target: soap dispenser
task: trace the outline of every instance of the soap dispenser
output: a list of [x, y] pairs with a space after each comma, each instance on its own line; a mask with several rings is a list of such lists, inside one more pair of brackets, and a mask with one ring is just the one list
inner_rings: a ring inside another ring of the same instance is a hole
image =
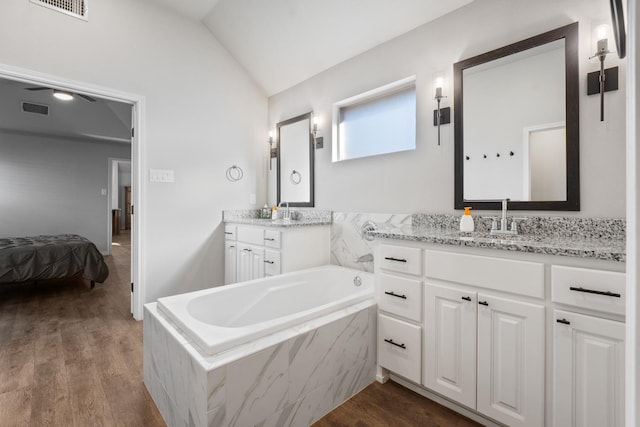
[[463, 232], [473, 232], [474, 230], [474, 222], [470, 212], [471, 208], [472, 207], [464, 207], [464, 212], [461, 218], [460, 223], [460, 231]]

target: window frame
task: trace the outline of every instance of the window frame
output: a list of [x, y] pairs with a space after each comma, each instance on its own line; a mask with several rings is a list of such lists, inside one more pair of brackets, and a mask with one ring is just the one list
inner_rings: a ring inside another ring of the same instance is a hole
[[[384, 98], [406, 89], [413, 88], [416, 92], [416, 127], [417, 125], [417, 101], [416, 74], [362, 93], [336, 102], [332, 106], [332, 162], [337, 162], [393, 153], [403, 151], [410, 151], [408, 150], [398, 150], [358, 157], [342, 159], [339, 156], [341, 145], [339, 127], [340, 127], [341, 113], [343, 108], [369, 102], [379, 98]], [[415, 138], [417, 143], [417, 128]]]

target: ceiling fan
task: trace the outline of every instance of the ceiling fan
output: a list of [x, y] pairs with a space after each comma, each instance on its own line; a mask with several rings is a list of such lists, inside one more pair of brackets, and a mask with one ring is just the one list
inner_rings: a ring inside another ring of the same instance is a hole
[[96, 102], [96, 99], [87, 95], [75, 93], [67, 91], [55, 89], [47, 87], [33, 87], [24, 89], [31, 91], [36, 91], [51, 90], [56, 98], [63, 100], [72, 100], [76, 96], [80, 97], [89, 102]]

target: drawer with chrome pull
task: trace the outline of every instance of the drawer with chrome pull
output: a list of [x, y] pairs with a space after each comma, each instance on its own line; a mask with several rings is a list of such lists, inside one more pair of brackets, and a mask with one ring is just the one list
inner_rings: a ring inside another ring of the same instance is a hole
[[378, 318], [378, 361], [379, 365], [396, 373], [416, 383], [420, 383], [421, 377], [421, 327], [380, 314], [379, 313]]
[[553, 302], [609, 313], [625, 315], [625, 273], [617, 272], [561, 266], [552, 265], [551, 269], [552, 297]]
[[382, 273], [379, 276], [379, 283], [378, 308], [392, 314], [404, 317], [417, 322], [421, 322], [422, 312], [422, 283], [418, 280], [395, 276]]
[[381, 244], [380, 247], [380, 267], [386, 270], [410, 274], [418, 276], [422, 274], [422, 250], [418, 248]]

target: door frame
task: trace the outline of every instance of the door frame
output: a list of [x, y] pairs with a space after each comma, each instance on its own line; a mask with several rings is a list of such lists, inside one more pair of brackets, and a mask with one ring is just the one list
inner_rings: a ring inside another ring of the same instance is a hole
[[[112, 200], [114, 191], [119, 191], [118, 187], [113, 189], [114, 163], [118, 163], [123, 162], [131, 163], [133, 159], [129, 159], [109, 157], [108, 160], [108, 205], [107, 210], [108, 214], [107, 227], [107, 256], [112, 254], [113, 229], [112, 224], [112, 214], [113, 204]], [[132, 179], [133, 182], [133, 176]]]
[[88, 95], [125, 103], [132, 105], [133, 118], [132, 127], [136, 130], [132, 136], [131, 149], [132, 203], [135, 208], [135, 213], [132, 217], [131, 250], [131, 277], [136, 289], [132, 294], [131, 311], [135, 320], [142, 320], [145, 297], [145, 290], [144, 259], [141, 255], [144, 251], [144, 232], [143, 228], [145, 208], [145, 181], [142, 173], [145, 169], [145, 139], [146, 135], [145, 122], [145, 97], [140, 95], [53, 75], [0, 63], [0, 78], [22, 82], [39, 86], [45, 86], [57, 89], [83, 93]]

